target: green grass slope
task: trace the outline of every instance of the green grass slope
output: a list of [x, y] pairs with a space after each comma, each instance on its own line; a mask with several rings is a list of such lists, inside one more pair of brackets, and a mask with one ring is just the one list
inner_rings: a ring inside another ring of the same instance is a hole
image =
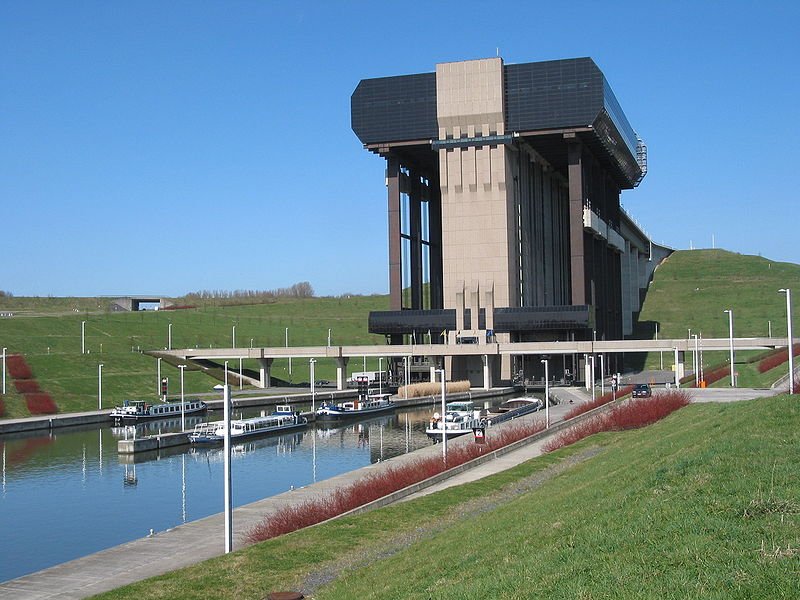
[[[318, 599], [381, 598], [584, 598], [588, 599], [691, 598], [800, 598], [800, 471], [800, 397], [781, 396], [739, 403], [691, 405], [648, 429], [602, 434], [482, 480], [405, 503], [301, 531], [100, 596], [105, 599], [152, 598], [262, 598], [274, 590], [305, 589]], [[575, 462], [549, 478], [547, 472]]]
[[[708, 337], [726, 338], [729, 334], [728, 315], [724, 313], [724, 309], [732, 309], [734, 314], [734, 337], [767, 337], [771, 326], [773, 337], [785, 337], [787, 332], [786, 307], [785, 295], [777, 292], [783, 287], [800, 291], [800, 265], [772, 261], [761, 257], [736, 254], [723, 250], [676, 251], [658, 267], [646, 295], [633, 337], [643, 339], [653, 339], [657, 322], [660, 338], [687, 338], [690, 331]], [[704, 363], [709, 366], [726, 361], [726, 353], [704, 353]], [[650, 354], [646, 366], [651, 368], [659, 365], [659, 355]], [[795, 323], [800, 315], [800, 295], [792, 308]], [[665, 367], [670, 368], [673, 358], [665, 356]], [[749, 355], [743, 353], [737, 357], [737, 363]], [[752, 384], [763, 383], [756, 377]]]
[[[387, 296], [355, 296], [347, 298], [279, 299], [269, 303], [235, 306], [205, 306], [189, 310], [116, 313], [98, 310], [91, 312], [80, 309], [90, 305], [104, 308], [106, 301], [78, 299], [71, 305], [66, 299], [33, 299], [27, 304], [18, 298], [11, 299], [16, 310], [14, 318], [0, 318], [0, 342], [11, 353], [24, 354], [43, 390], [51, 394], [62, 412], [94, 409], [97, 405], [98, 364], [103, 363], [103, 404], [109, 406], [130, 397], [155, 398], [158, 392], [157, 361], [139, 351], [166, 348], [168, 341], [168, 325], [172, 323], [172, 347], [231, 347], [232, 327], [236, 325], [236, 346], [255, 346], [284, 345], [285, 327], [289, 327], [289, 345], [324, 345], [327, 341], [328, 328], [332, 329], [332, 342], [336, 344], [372, 344], [382, 342], [384, 338], [367, 333], [368, 311], [387, 308]], [[308, 361], [294, 360], [291, 378], [286, 364], [275, 362], [272, 376], [289, 381], [309, 381]], [[206, 392], [217, 382], [202, 373], [186, 371], [185, 384], [187, 393]], [[25, 416], [24, 403], [8, 381], [9, 395], [6, 399], [7, 416]], [[162, 375], [170, 378], [170, 394], [177, 395], [180, 391], [178, 369], [162, 362]], [[336, 369], [331, 361], [319, 360], [315, 377], [333, 379]], [[86, 354], [81, 354], [81, 321], [86, 321]], [[243, 368], [258, 369], [256, 362], [244, 361]], [[230, 366], [238, 370], [238, 363]]]

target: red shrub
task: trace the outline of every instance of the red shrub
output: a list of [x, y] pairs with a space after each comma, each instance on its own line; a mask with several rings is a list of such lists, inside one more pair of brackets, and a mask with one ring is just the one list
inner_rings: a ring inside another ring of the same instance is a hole
[[28, 409], [32, 415], [41, 414], [53, 414], [58, 412], [58, 409], [49, 394], [40, 392], [41, 393], [33, 393], [25, 394], [25, 398]]
[[2, 399], [0, 399], [0, 417], [6, 416], [5, 415], [5, 408], [4, 403]]
[[32, 372], [25, 359], [24, 356], [17, 354], [7, 356], [6, 362], [8, 371], [11, 377], [15, 379], [30, 379], [32, 376]]
[[793, 382], [794, 395], [795, 394], [800, 394], [800, 375], [795, 375]]
[[545, 452], [549, 452], [576, 442], [586, 437], [602, 431], [623, 430], [641, 427], [654, 423], [691, 402], [689, 394], [680, 390], [672, 390], [649, 398], [635, 399], [614, 407], [607, 413], [595, 417], [571, 427], [560, 434], [544, 446]]
[[262, 541], [321, 522], [378, 499], [434, 476], [449, 468], [456, 467], [482, 455], [500, 448], [541, 431], [544, 427], [543, 423], [535, 422], [529, 424], [503, 428], [494, 435], [488, 435], [486, 444], [461, 444], [449, 447], [446, 466], [440, 456], [421, 458], [400, 466], [392, 467], [370, 475], [348, 486], [334, 490], [328, 497], [282, 508], [248, 531], [246, 538], [249, 543]]
[[35, 393], [40, 391], [38, 383], [35, 379], [15, 379], [14, 382], [15, 387], [18, 393]]
[[[566, 413], [564, 417], [564, 421], [570, 419], [611, 402], [614, 398], [614, 392], [609, 392], [597, 397], [592, 401], [576, 406]], [[616, 393], [616, 397], [619, 398], [628, 395], [632, 392], [634, 386], [632, 385], [621, 387]]]
[[[757, 368], [760, 373], [764, 373], [788, 361], [788, 348], [781, 348], [783, 349], [778, 349], [771, 353], [760, 361]], [[800, 344], [793, 344], [793, 356], [798, 356], [800, 353]]]

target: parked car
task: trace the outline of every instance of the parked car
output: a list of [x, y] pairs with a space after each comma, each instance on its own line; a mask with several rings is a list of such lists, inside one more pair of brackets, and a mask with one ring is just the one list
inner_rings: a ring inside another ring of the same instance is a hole
[[636, 384], [632, 392], [632, 397], [637, 398], [644, 398], [652, 396], [652, 392], [651, 387], [647, 384]]

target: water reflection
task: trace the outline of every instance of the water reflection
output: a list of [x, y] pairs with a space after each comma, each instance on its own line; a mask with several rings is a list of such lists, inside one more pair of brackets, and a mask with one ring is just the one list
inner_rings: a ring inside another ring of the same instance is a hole
[[[4, 436], [2, 440], [2, 496], [0, 500], [0, 530], [8, 547], [14, 548], [14, 560], [0, 561], [0, 582], [140, 537], [223, 511], [223, 469], [221, 448], [185, 446], [132, 455], [118, 455], [116, 445], [126, 432], [121, 428], [83, 426], [56, 430], [51, 434]], [[235, 507], [321, 480], [430, 444], [424, 433], [431, 408], [421, 408], [379, 416], [366, 421], [334, 424], [234, 443], [233, 452], [233, 499]], [[151, 422], [136, 426], [136, 436], [158, 431], [159, 425]], [[161, 422], [162, 432], [173, 424]]]

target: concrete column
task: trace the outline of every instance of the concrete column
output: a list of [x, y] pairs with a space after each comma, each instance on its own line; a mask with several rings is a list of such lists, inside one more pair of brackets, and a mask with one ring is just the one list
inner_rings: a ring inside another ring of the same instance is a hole
[[274, 359], [268, 358], [259, 359], [260, 373], [259, 388], [271, 388], [271, 367]]
[[337, 365], [337, 390], [341, 391], [345, 389], [346, 381], [346, 370], [349, 359], [345, 357], [341, 357], [336, 359]]
[[565, 137], [572, 135], [572, 139], [567, 139], [568, 145], [569, 229], [570, 253], [571, 296], [571, 305], [583, 305], [587, 303], [585, 276], [585, 257], [583, 219], [584, 197], [582, 145], [574, 138], [574, 134], [565, 134]]
[[493, 387], [492, 372], [493, 371], [491, 362], [494, 357], [490, 357], [489, 355], [482, 355], [483, 363], [483, 371], [484, 389], [489, 390]]
[[477, 334], [479, 327], [480, 294], [479, 283], [476, 279], [471, 282], [469, 293], [469, 304], [471, 312], [470, 326], [473, 335]]
[[400, 231], [401, 227], [400, 198], [400, 164], [398, 158], [390, 155], [387, 160], [388, 225], [390, 304], [390, 310], [401, 310], [402, 306], [401, 250], [401, 242]]
[[436, 367], [431, 365], [430, 370], [430, 382], [435, 384], [436, 380]]

